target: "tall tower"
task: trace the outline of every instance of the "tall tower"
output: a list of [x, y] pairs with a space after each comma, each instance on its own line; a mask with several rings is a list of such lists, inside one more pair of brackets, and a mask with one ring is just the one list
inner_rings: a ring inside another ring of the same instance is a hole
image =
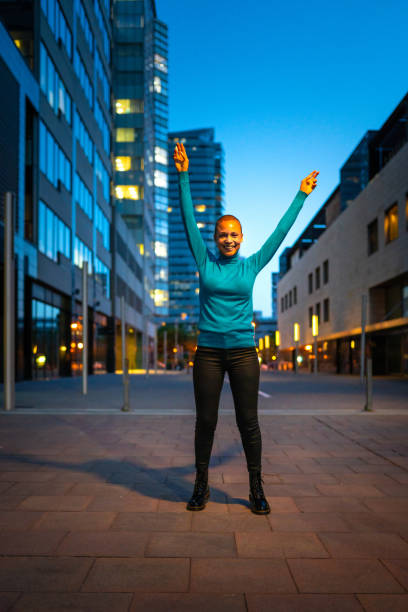
[[[190, 161], [189, 168], [190, 184], [196, 219], [205, 243], [212, 251], [215, 247], [213, 237], [215, 222], [223, 214], [224, 204], [224, 151], [221, 143], [215, 141], [214, 128], [207, 128], [169, 133], [169, 158], [172, 159], [175, 143], [178, 141], [184, 144]], [[181, 319], [196, 324], [199, 318], [199, 285], [197, 268], [188, 246], [182, 221], [179, 203], [178, 173], [173, 163], [169, 165], [169, 299], [169, 322], [175, 322]]]

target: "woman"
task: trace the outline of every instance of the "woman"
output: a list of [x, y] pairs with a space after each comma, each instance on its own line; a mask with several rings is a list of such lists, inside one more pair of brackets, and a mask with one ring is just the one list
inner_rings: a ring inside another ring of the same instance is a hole
[[301, 182], [300, 189], [276, 228], [259, 251], [245, 259], [237, 257], [243, 238], [240, 221], [231, 215], [223, 215], [216, 223], [214, 238], [219, 253], [217, 258], [206, 247], [195, 220], [188, 176], [189, 161], [183, 144], [176, 143], [173, 158], [179, 174], [180, 202], [182, 216], [189, 245], [198, 267], [200, 282], [200, 309], [199, 334], [193, 369], [193, 378], [196, 409], [195, 440], [195, 458], [196, 476], [193, 494], [187, 505], [188, 510], [203, 510], [209, 498], [208, 469], [218, 415], [218, 406], [225, 372], [228, 372], [235, 408], [237, 425], [240, 432], [249, 474], [249, 500], [251, 510], [257, 514], [267, 514], [271, 510], [263, 492], [261, 472], [261, 434], [258, 421], [257, 406], [260, 369], [255, 345], [253, 328], [251, 323], [253, 315], [252, 292], [256, 276], [271, 259], [292, 226], [307, 196], [316, 186], [318, 171], [313, 171]]

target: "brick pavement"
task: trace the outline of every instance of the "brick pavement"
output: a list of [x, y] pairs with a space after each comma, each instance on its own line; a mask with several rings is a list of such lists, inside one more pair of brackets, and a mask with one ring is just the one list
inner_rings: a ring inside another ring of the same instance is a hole
[[211, 500], [204, 512], [192, 513], [184, 510], [194, 482], [193, 416], [83, 415], [0, 415], [0, 610], [17, 612], [73, 610], [110, 612], [219, 611], [371, 612], [408, 610], [408, 415], [378, 415], [374, 413], [343, 415], [262, 415], [264, 487], [273, 512], [267, 516], [253, 516], [248, 507], [248, 485], [244, 457], [233, 415], [220, 414], [210, 469]]

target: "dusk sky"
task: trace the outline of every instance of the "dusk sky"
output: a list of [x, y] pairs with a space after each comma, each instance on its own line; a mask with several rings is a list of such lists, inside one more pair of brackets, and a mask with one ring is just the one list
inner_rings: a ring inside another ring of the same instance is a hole
[[307, 199], [293, 227], [272, 260], [257, 278], [254, 290], [254, 308], [269, 317], [271, 310], [271, 271], [278, 271], [278, 258], [284, 247], [291, 246], [316, 212], [338, 184], [340, 168], [367, 130], [380, 127], [408, 90], [406, 25], [408, 21], [408, 2], [401, 0], [384, 1], [344, 0], [340, 3], [261, 0], [250, 4], [247, 0], [156, 0], [158, 17], [169, 26], [169, 131], [209, 127], [214, 127], [217, 141], [222, 142], [225, 152], [226, 185], [225, 212], [236, 215], [242, 221], [244, 237], [241, 253], [246, 256], [257, 250], [273, 230], [300, 187], [300, 181], [313, 170], [320, 170], [318, 186]]

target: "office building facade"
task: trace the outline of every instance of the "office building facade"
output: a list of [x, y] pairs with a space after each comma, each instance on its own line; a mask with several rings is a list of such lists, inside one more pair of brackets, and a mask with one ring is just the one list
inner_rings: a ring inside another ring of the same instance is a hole
[[[195, 216], [204, 241], [208, 248], [214, 252], [215, 246], [213, 238], [215, 222], [224, 212], [224, 151], [221, 143], [215, 141], [215, 132], [213, 128], [169, 132], [168, 143], [168, 156], [172, 161], [175, 142], [184, 143], [189, 159], [189, 175]], [[179, 201], [178, 173], [173, 163], [169, 167], [169, 311], [168, 322], [173, 323], [181, 320], [194, 325], [199, 322], [199, 281], [196, 265], [188, 245], [181, 216]]]
[[[330, 372], [355, 374], [360, 372], [361, 362], [362, 300], [367, 299], [366, 344], [373, 360], [373, 374], [387, 375], [408, 373], [408, 134], [408, 94], [397, 107], [379, 130], [368, 132], [358, 146], [357, 170], [353, 184], [361, 186], [353, 199], [348, 198], [346, 208], [342, 204], [342, 184], [336, 188], [292, 248], [285, 250], [285, 273], [281, 276], [278, 286], [279, 317], [278, 322], [281, 338], [281, 358], [289, 364], [293, 362], [294, 343], [293, 328], [295, 321], [300, 325], [300, 352], [302, 367], [310, 368], [314, 360], [312, 317], [318, 315], [317, 353], [319, 369]], [[306, 249], [301, 239], [305, 236], [313, 236], [313, 225], [316, 219], [326, 226]], [[368, 177], [366, 185], [361, 179], [361, 166]], [[361, 155], [361, 149], [365, 150], [365, 160]]]

